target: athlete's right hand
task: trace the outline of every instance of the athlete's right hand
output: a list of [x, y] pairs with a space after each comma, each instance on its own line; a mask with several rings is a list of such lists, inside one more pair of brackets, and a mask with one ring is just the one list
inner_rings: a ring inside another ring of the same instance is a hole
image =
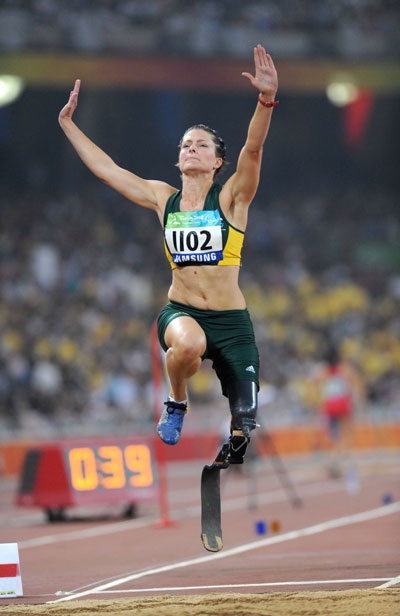
[[74, 89], [70, 93], [69, 101], [61, 110], [59, 114], [59, 119], [60, 123], [63, 119], [71, 119], [74, 112], [77, 106], [78, 102], [78, 96], [81, 82], [79, 78], [75, 82]]

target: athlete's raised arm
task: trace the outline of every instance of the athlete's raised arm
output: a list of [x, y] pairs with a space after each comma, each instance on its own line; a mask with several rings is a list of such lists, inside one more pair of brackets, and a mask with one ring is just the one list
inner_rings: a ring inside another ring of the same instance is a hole
[[146, 180], [120, 167], [102, 150], [89, 139], [78, 127], [71, 118], [77, 108], [79, 91], [81, 82], [77, 79], [68, 101], [59, 114], [59, 123], [65, 134], [81, 159], [85, 164], [97, 177], [132, 201], [140, 205], [151, 209], [158, 210], [160, 204], [164, 203], [166, 199], [174, 190], [166, 183], [154, 180]]
[[[246, 141], [240, 153], [236, 171], [226, 184], [226, 192], [229, 192], [232, 200], [231, 211], [239, 208], [246, 209], [252, 201], [258, 187], [262, 157], [263, 145], [267, 136], [270, 124], [273, 106], [268, 104], [274, 102], [278, 86], [278, 79], [277, 72], [271, 57], [262, 46], [258, 45], [254, 50], [255, 75], [243, 71], [242, 75], [248, 79], [259, 95], [256, 108], [249, 124]], [[243, 213], [247, 220], [247, 212], [243, 212]], [[235, 216], [237, 220], [237, 211]]]

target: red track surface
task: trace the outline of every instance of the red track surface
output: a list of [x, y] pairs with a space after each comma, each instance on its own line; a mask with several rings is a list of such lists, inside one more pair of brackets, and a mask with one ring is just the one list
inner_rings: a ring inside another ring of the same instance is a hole
[[[374, 588], [400, 575], [400, 487], [398, 475], [398, 452], [393, 450], [362, 453], [358, 460], [360, 491], [352, 494], [344, 478], [328, 479], [320, 458], [286, 458], [284, 463], [303, 501], [303, 507], [293, 508], [269, 459], [262, 459], [255, 477], [251, 478], [230, 471], [223, 471], [222, 484], [224, 549], [216, 555], [204, 551], [200, 539], [200, 516], [199, 485], [202, 461], [168, 465], [170, 514], [177, 524], [166, 528], [155, 527], [158, 512], [156, 504], [141, 505], [136, 520], [121, 520], [118, 508], [101, 507], [67, 511], [69, 521], [49, 524], [40, 510], [13, 508], [16, 481], [0, 480], [0, 543], [18, 542], [19, 548], [24, 598], [8, 600], [3, 598], [0, 604], [42, 603], [72, 596], [55, 595], [58, 590], [85, 598], [115, 597], [164, 594], [195, 594], [230, 591], [249, 592]], [[255, 534], [255, 522], [278, 521], [281, 527], [279, 533]], [[383, 496], [390, 494], [394, 502], [384, 506]], [[116, 594], [100, 594], [101, 587]], [[100, 519], [101, 514], [107, 514], [110, 519]]]

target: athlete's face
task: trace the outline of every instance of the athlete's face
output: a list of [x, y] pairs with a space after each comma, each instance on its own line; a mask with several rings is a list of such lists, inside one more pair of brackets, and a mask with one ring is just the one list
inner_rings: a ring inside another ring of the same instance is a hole
[[187, 132], [183, 137], [179, 153], [179, 157], [178, 166], [182, 173], [193, 174], [208, 172], [214, 173], [222, 164], [222, 158], [216, 156], [216, 148], [213, 140], [211, 136], [208, 132], [201, 129], [194, 129]]

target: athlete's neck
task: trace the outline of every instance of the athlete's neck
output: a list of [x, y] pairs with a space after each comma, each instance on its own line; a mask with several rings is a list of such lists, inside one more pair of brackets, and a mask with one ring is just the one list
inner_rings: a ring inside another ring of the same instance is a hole
[[182, 183], [182, 189], [181, 204], [183, 204], [186, 209], [191, 210], [201, 209], [203, 206], [207, 195], [213, 183], [213, 179], [208, 176], [207, 177], [191, 176], [183, 176]]

